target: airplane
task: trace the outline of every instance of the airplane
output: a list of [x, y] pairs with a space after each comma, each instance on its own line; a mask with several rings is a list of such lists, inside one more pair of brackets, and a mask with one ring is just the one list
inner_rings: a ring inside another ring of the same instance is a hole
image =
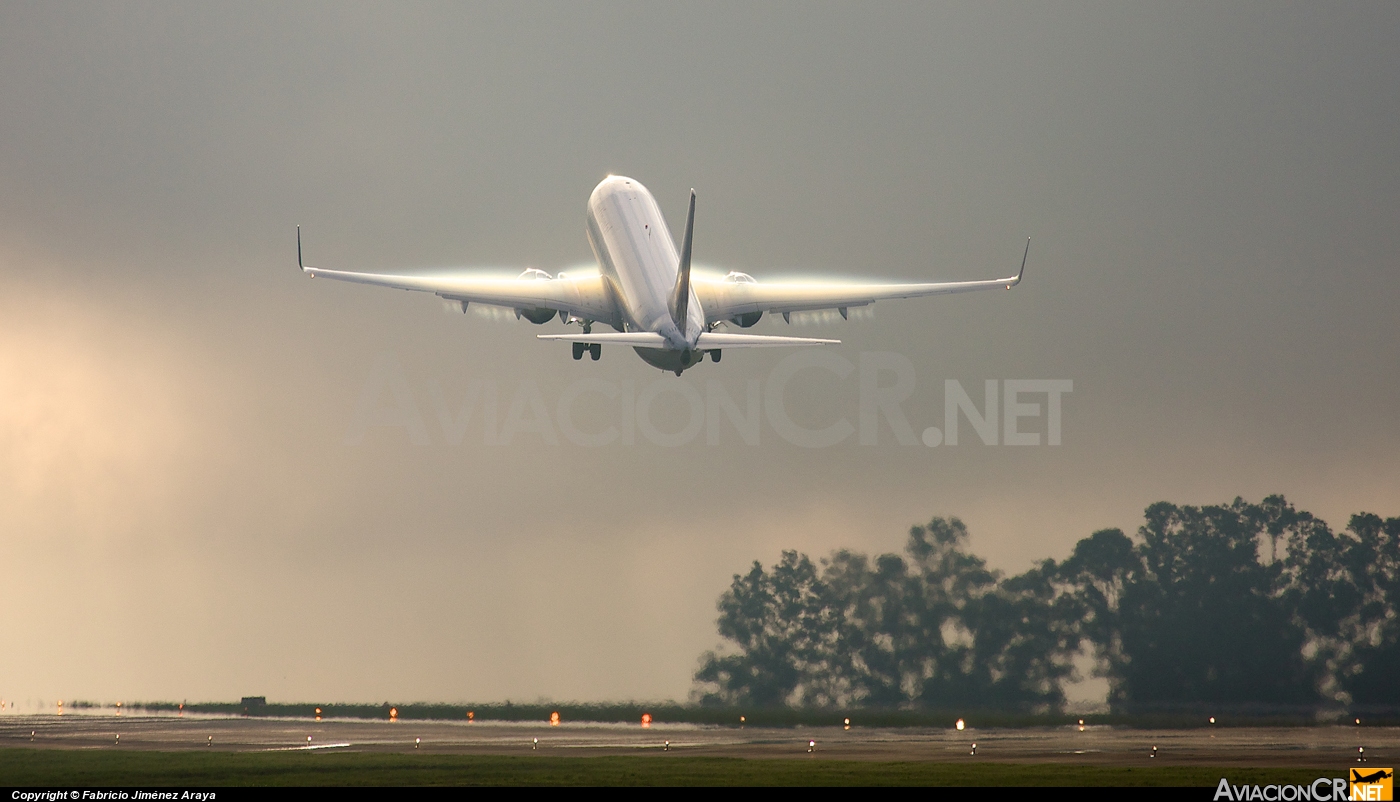
[[[573, 359], [600, 359], [602, 345], [631, 346], [646, 363], [679, 376], [709, 355], [718, 364], [725, 349], [838, 344], [839, 340], [716, 331], [721, 324], [750, 328], [766, 313], [781, 314], [789, 324], [791, 313], [835, 309], [846, 319], [849, 309], [887, 300], [1013, 287], [1022, 281], [1030, 242], [1028, 238], [1019, 273], [1007, 278], [958, 282], [869, 284], [819, 281], [761, 283], [748, 274], [732, 271], [717, 280], [691, 274], [691, 264], [696, 195], [692, 188], [682, 244], [676, 248], [655, 198], [639, 181], [623, 176], [608, 176], [594, 188], [587, 205], [587, 236], [597, 262], [597, 273], [555, 276], [531, 267], [514, 278], [461, 272], [414, 275], [352, 272], [308, 267], [302, 260], [300, 225], [297, 229], [298, 265], [307, 276], [433, 293], [461, 305], [463, 312], [472, 303], [515, 309], [516, 317], [541, 325], [555, 318], [581, 326], [581, 334], [539, 334], [538, 339], [573, 343]], [[593, 323], [604, 323], [614, 331], [593, 332]]]
[[1352, 768], [1351, 784], [1373, 784], [1393, 777], [1393, 771], [1387, 772], [1384, 768], [1370, 774], [1362, 775], [1359, 769]]

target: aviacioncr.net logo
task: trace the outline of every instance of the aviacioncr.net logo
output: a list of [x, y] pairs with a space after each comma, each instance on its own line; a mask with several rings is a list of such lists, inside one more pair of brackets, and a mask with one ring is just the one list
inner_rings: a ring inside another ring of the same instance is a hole
[[1393, 769], [1385, 768], [1368, 769], [1352, 768], [1348, 777], [1318, 778], [1306, 785], [1273, 784], [1265, 785], [1232, 785], [1226, 777], [1219, 781], [1213, 799], [1231, 802], [1251, 802], [1256, 799], [1265, 802], [1339, 802], [1346, 800], [1367, 800], [1371, 802], [1391, 802], [1393, 798]]
[[[653, 382], [611, 381], [595, 376], [575, 379], [556, 391], [554, 399], [531, 377], [502, 385], [498, 380], [466, 377], [464, 391], [451, 392], [435, 379], [427, 381], [427, 392], [415, 393], [393, 353], [380, 354], [359, 396], [344, 444], [359, 445], [372, 428], [402, 428], [413, 445], [431, 445], [436, 421], [443, 445], [456, 447], [474, 441], [489, 446], [570, 444], [589, 447], [645, 443], [672, 448], [700, 441], [706, 444], [759, 446], [765, 430], [788, 444], [814, 449], [854, 442], [868, 447], [892, 442], [900, 446], [958, 446], [964, 425], [986, 446], [1060, 446], [1063, 398], [1075, 388], [1070, 379], [987, 379], [980, 393], [968, 391], [958, 379], [943, 379], [920, 395], [912, 361], [892, 352], [861, 352], [855, 362], [835, 353], [806, 351], [784, 357], [763, 379], [709, 379], [701, 385], [669, 376]], [[927, 407], [941, 395], [942, 414]]]

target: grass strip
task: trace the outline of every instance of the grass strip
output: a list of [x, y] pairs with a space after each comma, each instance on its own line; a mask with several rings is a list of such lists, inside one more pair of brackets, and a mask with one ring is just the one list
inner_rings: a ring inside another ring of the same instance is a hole
[[1009, 786], [1214, 787], [1222, 776], [1237, 784], [1304, 783], [1337, 773], [1335, 769], [1276, 768], [1263, 769], [1186, 766], [1123, 767], [985, 763], [873, 762], [818, 759], [759, 759], [665, 756], [565, 757], [340, 753], [336, 754], [50, 750], [0, 748], [0, 785], [58, 787], [128, 786], [167, 787], [277, 786], [509, 786], [520, 785], [587, 786]]

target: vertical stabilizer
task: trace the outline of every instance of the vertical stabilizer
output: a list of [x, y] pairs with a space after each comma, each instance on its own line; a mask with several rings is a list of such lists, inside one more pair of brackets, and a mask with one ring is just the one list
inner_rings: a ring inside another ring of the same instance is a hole
[[688, 304], [690, 293], [690, 274], [693, 226], [695, 210], [696, 196], [692, 188], [680, 256], [679, 266], [676, 286], [673, 292], [670, 305], [673, 318], [683, 338], [687, 336]]

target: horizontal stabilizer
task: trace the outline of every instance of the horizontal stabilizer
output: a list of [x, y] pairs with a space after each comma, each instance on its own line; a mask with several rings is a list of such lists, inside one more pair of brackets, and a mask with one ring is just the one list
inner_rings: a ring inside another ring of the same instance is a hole
[[727, 348], [768, 347], [839, 344], [840, 340], [781, 336], [738, 334], [734, 333], [710, 333], [701, 333], [696, 347], [700, 350]]
[[611, 344], [637, 347], [666, 348], [666, 340], [661, 334], [653, 332], [602, 332], [582, 334], [553, 334], [537, 335], [538, 339], [593, 344]]
[[[777, 336], [722, 333], [701, 333], [694, 349], [699, 350], [839, 344], [840, 340]], [[556, 334], [538, 335], [538, 339], [593, 344], [612, 344], [639, 347], [664, 349], [668, 347], [664, 336], [653, 332], [602, 332], [587, 334]]]

